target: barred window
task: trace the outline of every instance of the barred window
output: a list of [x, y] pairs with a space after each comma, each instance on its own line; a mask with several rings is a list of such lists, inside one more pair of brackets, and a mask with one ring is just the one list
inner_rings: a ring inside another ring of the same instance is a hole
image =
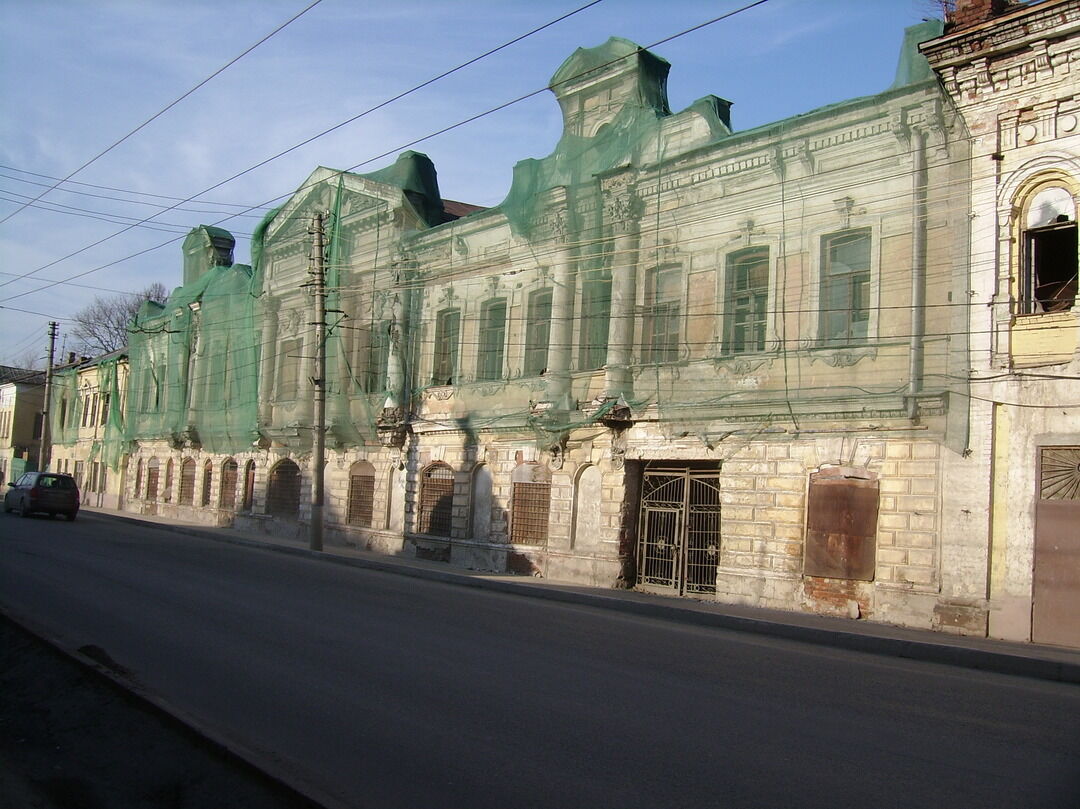
[[194, 459], [190, 458], [186, 458], [181, 462], [180, 477], [180, 484], [178, 501], [180, 505], [193, 505], [194, 501], [195, 482], [196, 474], [196, 465]]
[[550, 506], [550, 472], [544, 467], [538, 464], [521, 464], [515, 470], [512, 477], [511, 512], [510, 517], [510, 542], [514, 544], [533, 545], [546, 545], [548, 540], [548, 525]]
[[350, 525], [362, 527], [371, 527], [373, 520], [373, 511], [375, 480], [375, 469], [368, 461], [357, 461], [350, 467], [346, 522]]
[[221, 488], [219, 496], [219, 503], [221, 508], [230, 511], [235, 509], [235, 501], [238, 472], [238, 466], [236, 461], [230, 458], [223, 463], [221, 473]]
[[147, 464], [147, 475], [145, 497], [147, 501], [155, 500], [158, 496], [160, 468], [160, 461], [156, 458], [150, 458]]
[[284, 459], [274, 466], [270, 473], [267, 492], [266, 512], [270, 515], [288, 520], [297, 520], [299, 516], [300, 487], [301, 477], [299, 468], [292, 460]]
[[424, 469], [421, 476], [420, 499], [417, 529], [418, 533], [449, 537], [451, 533], [451, 523], [454, 489], [454, 472], [447, 464], [438, 462]]

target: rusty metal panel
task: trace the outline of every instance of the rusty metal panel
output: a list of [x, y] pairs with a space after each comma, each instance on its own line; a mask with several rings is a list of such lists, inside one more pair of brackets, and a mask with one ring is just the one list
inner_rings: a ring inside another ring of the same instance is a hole
[[1062, 645], [1080, 648], [1080, 447], [1043, 447], [1040, 454], [1040, 489], [1036, 509], [1032, 622], [1032, 638], [1034, 642]]
[[874, 579], [876, 559], [876, 529], [878, 514], [878, 481], [837, 474], [835, 470], [825, 470], [811, 476], [809, 489], [804, 566], [804, 575], [822, 577], [870, 581]]

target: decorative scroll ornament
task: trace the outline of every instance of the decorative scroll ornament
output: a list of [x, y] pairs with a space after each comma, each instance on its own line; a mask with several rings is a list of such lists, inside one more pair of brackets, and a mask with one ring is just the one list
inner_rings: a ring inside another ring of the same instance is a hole
[[865, 358], [876, 359], [878, 351], [876, 347], [857, 347], [832, 350], [818, 350], [810, 352], [809, 357], [811, 364], [817, 361], [821, 361], [830, 366], [836, 368], [853, 366]]

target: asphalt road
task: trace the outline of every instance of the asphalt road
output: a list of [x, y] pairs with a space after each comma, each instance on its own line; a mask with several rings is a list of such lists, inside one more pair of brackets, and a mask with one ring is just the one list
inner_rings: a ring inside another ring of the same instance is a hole
[[76, 523], [0, 516], [0, 605], [49, 629], [72, 647], [95, 646], [143, 688], [258, 758], [279, 777], [311, 785], [325, 799], [356, 807], [759, 807], [912, 806], [1073, 807], [1080, 803], [1080, 687], [838, 650], [421, 580], [183, 536], [83, 513]]

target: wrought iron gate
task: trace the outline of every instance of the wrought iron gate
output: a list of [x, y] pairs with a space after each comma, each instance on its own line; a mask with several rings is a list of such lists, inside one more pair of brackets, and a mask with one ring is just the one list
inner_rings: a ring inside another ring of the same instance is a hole
[[645, 469], [643, 476], [638, 548], [638, 584], [646, 588], [682, 594], [715, 594], [715, 580], [720, 548], [721, 505], [718, 470], [672, 469]]

